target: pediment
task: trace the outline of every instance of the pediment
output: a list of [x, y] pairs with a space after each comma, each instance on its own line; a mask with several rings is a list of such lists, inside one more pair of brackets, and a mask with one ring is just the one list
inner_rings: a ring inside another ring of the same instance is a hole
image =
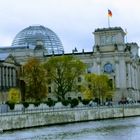
[[13, 64], [17, 63], [16, 62], [14, 56], [13, 57], [10, 53], [9, 55], [5, 60], [5, 62]]

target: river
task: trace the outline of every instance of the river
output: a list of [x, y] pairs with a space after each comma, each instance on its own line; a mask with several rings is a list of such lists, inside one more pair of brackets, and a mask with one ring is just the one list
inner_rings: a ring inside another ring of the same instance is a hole
[[105, 120], [97, 121], [93, 121], [78, 123], [68, 124], [62, 125], [50, 126], [34, 128], [20, 130], [12, 131], [8, 131], [0, 134], [0, 140], [140, 140], [140, 117], [130, 117], [132, 118], [118, 119]]

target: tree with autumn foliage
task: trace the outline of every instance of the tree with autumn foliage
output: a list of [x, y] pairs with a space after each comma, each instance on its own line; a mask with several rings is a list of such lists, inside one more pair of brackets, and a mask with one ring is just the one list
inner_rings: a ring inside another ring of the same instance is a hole
[[85, 77], [86, 82], [87, 86], [85, 89], [89, 88], [87, 89], [92, 93], [94, 98], [99, 99], [99, 101], [101, 101], [103, 103], [106, 97], [107, 98], [112, 98], [113, 94], [113, 90], [110, 84], [110, 83], [109, 79], [107, 75], [103, 75], [91, 74], [87, 74]]
[[26, 99], [32, 99], [36, 101], [39, 101], [46, 97], [47, 93], [46, 77], [44, 68], [40, 61], [36, 58], [30, 58], [27, 62], [23, 67], [23, 77], [25, 84], [26, 93], [25, 94]]
[[75, 91], [77, 87], [76, 85], [76, 81], [79, 76], [84, 73], [85, 69], [85, 64], [78, 59], [72, 56], [62, 56], [56, 57], [54, 56], [50, 58], [49, 59], [44, 65], [45, 69], [46, 69], [47, 77], [48, 77], [53, 81], [54, 85], [54, 92], [59, 100], [64, 100], [67, 92]]
[[21, 100], [21, 94], [19, 89], [15, 88], [11, 88], [8, 93], [8, 102], [15, 103], [19, 103]]

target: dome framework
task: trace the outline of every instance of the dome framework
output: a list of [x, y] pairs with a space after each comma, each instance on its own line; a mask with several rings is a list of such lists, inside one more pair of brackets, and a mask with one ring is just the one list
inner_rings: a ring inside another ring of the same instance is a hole
[[35, 47], [37, 43], [37, 41], [41, 41], [42, 42], [45, 49], [47, 50], [48, 54], [52, 54], [52, 53], [56, 54], [60, 54], [64, 52], [62, 44], [59, 38], [56, 34], [56, 33], [51, 30], [50, 29], [43, 26], [30, 26], [26, 28], [19, 32], [15, 37], [12, 43], [12, 47], [23, 47], [28, 46], [30, 48], [35, 48]]

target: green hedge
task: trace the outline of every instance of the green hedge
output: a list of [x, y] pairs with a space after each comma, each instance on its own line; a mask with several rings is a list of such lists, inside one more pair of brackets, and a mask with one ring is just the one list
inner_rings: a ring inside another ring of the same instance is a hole
[[67, 106], [71, 103], [70, 102], [69, 100], [62, 100], [61, 103], [62, 101], [62, 105]]
[[40, 102], [35, 102], [33, 103], [35, 107], [38, 107], [40, 104]]
[[79, 104], [79, 100], [75, 98], [70, 101], [71, 107], [74, 107], [78, 105]]
[[84, 105], [88, 105], [90, 101], [89, 99], [83, 99], [82, 102]]
[[15, 103], [7, 101], [6, 103], [12, 111], [13, 109], [14, 111], [15, 105]]
[[29, 104], [28, 102], [22, 102], [23, 106], [26, 108], [28, 108]]
[[45, 103], [50, 107], [54, 106], [56, 102], [52, 100], [49, 100]]

